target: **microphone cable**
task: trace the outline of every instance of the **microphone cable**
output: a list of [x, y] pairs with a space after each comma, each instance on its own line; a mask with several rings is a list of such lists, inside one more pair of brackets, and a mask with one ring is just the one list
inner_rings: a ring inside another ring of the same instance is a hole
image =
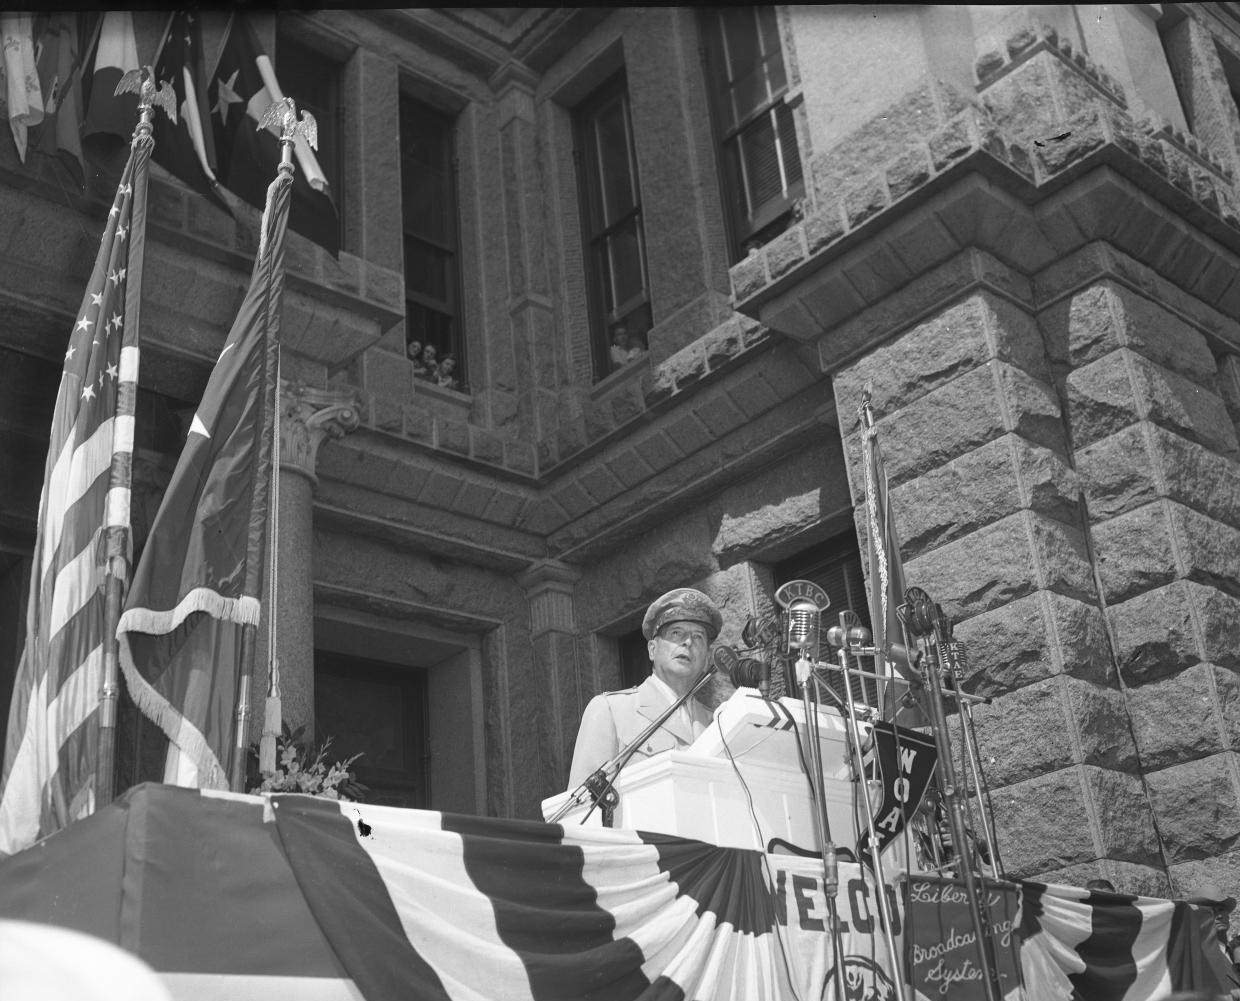
[[[719, 731], [721, 741], [728, 759], [746, 797], [748, 808], [758, 840], [760, 854], [770, 890], [773, 910], [777, 903], [775, 894], [776, 880], [765, 845], [765, 841], [750, 789], [728, 744], [722, 726]], [[789, 953], [789, 949], [781, 929], [781, 922], [778, 916], [774, 916], [773, 929], [779, 948], [785, 974], [796, 1001], [803, 1001], [797, 986]], [[793, 721], [794, 733], [797, 724]]]

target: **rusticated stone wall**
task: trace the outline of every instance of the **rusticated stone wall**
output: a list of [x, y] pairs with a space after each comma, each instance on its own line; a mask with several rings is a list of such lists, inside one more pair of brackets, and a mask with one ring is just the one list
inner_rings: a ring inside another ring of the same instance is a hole
[[1213, 347], [1205, 334], [1228, 321], [1130, 259], [1092, 248], [1043, 270], [1032, 282], [1008, 272], [998, 288], [981, 284], [834, 374], [836, 401], [859, 504], [857, 407], [864, 384], [871, 384], [909, 583], [923, 587], [945, 606], [969, 652], [971, 689], [995, 699], [976, 711], [978, 735], [1008, 873], [1078, 883], [1101, 871], [1125, 889], [1163, 895], [1184, 891], [1206, 875], [1230, 887], [1240, 883], [1240, 468], [1236, 428], [1236, 356]]
[[1044, 329], [1068, 370], [1063, 381], [1075, 464], [1081, 477], [1101, 596], [1110, 626], [1114, 655], [1169, 872], [1175, 886], [1190, 887], [1206, 874], [1231, 886], [1240, 880], [1240, 676], [1240, 470], [1236, 429], [1222, 401], [1217, 361], [1197, 322], [1166, 304], [1194, 307], [1147, 275], [1148, 287], [1136, 290], [1104, 273], [1044, 312]]
[[1128, 886], [1166, 892], [1158, 840], [1107, 637], [1082, 511], [1070, 433], [1056, 383], [1056, 373], [1032, 308], [1032, 287], [1011, 274], [1005, 284], [1030, 296], [1024, 300], [979, 286], [835, 375], [836, 400], [855, 479], [859, 446], [856, 408], [863, 386], [870, 382], [909, 582], [923, 587], [946, 608], [969, 652], [972, 689], [996, 700], [976, 710], [979, 742], [991, 790], [1003, 862], [1011, 874], [1074, 879], [1073, 866], [1101, 867]]

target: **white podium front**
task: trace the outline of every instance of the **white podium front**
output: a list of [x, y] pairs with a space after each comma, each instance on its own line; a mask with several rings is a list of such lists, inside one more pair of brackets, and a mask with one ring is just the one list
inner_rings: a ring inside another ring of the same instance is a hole
[[[765, 850], [773, 837], [807, 850], [819, 850], [809, 780], [802, 768], [796, 740], [805, 729], [803, 705], [795, 700], [766, 701], [755, 689], [740, 689], [716, 711], [712, 725], [688, 748], [630, 761], [614, 783], [619, 795], [614, 821], [615, 827], [671, 834], [724, 846]], [[826, 804], [832, 839], [838, 846], [852, 848], [865, 824], [858, 784], [850, 779], [846, 723], [834, 709], [823, 706], [816, 710], [826, 783]], [[568, 791], [543, 801], [543, 817], [551, 817], [570, 796]], [[569, 812], [560, 823], [578, 824], [590, 809], [586, 804]], [[601, 811], [595, 808], [584, 822], [593, 826], [601, 825]], [[879, 782], [870, 782], [870, 795], [878, 802]], [[863, 724], [863, 740], [870, 727]]]

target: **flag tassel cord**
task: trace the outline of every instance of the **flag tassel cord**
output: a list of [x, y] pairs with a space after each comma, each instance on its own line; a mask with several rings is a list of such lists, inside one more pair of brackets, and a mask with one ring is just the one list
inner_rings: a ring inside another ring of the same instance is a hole
[[[132, 548], [132, 535], [128, 507], [121, 516], [108, 510], [106, 537], [107, 574], [105, 579], [103, 679], [101, 683], [95, 783], [95, 809], [105, 806], [114, 800], [116, 784], [115, 767], [119, 695], [119, 644], [117, 634]], [[130, 281], [126, 288], [126, 328], [139, 333], [144, 241], [131, 231], [128, 261]], [[141, 84], [138, 121], [130, 140], [135, 153], [141, 148], [148, 157], [153, 150], [154, 82], [148, 78]], [[129, 496], [132, 486], [132, 464], [114, 464], [110, 475], [109, 496]], [[145, 227], [146, 171], [136, 173], [131, 218], [140, 217]], [[125, 433], [120, 428], [123, 417], [133, 418], [136, 402], [132, 395], [127, 399], [117, 396], [117, 436]], [[126, 374], [137, 392], [139, 352], [133, 352]], [[128, 423], [129, 432], [132, 436], [132, 423]], [[132, 440], [128, 450], [132, 455]]]

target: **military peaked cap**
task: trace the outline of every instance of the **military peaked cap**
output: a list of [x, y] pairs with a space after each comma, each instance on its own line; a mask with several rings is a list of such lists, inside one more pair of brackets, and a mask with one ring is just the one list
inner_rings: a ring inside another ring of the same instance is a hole
[[713, 602], [704, 593], [692, 588], [677, 588], [666, 593], [651, 603], [643, 619], [642, 633], [648, 641], [666, 624], [679, 621], [698, 622], [706, 627], [708, 640], [713, 642], [722, 628], [722, 615]]

